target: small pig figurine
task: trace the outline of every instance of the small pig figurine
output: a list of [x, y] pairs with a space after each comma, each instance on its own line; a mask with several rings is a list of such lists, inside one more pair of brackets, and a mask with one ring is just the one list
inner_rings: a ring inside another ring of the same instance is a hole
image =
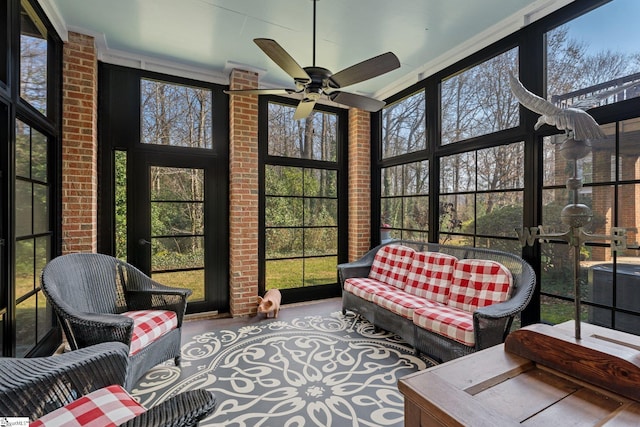
[[277, 318], [280, 307], [281, 299], [281, 292], [277, 289], [270, 289], [265, 293], [264, 298], [258, 296], [258, 313], [265, 313], [267, 318], [269, 317], [269, 313], [274, 312], [274, 318]]

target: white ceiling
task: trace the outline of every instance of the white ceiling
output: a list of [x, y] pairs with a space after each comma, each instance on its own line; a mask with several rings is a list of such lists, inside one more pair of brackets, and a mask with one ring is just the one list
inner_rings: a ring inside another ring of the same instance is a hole
[[[64, 39], [68, 30], [96, 36], [100, 60], [227, 84], [230, 68], [247, 68], [260, 72], [260, 87], [294, 87], [291, 78], [276, 66], [251, 40], [259, 37], [275, 39], [302, 67], [312, 65], [313, 0], [41, 0], [41, 4]], [[348, 91], [382, 99], [573, 1], [564, 0], [317, 0], [316, 64], [336, 72], [361, 61], [388, 51], [395, 52], [401, 63], [401, 67], [384, 75], [350, 87]]]

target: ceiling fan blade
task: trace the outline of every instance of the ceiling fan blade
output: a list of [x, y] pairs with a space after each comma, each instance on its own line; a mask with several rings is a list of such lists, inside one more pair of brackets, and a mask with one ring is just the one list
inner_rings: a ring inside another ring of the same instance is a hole
[[373, 112], [378, 111], [386, 105], [385, 102], [373, 98], [346, 92], [334, 92], [329, 95], [330, 99], [336, 102], [344, 105], [361, 109], [366, 111]]
[[304, 119], [310, 115], [317, 101], [306, 98], [301, 100], [296, 109], [293, 119], [296, 120]]
[[297, 82], [303, 83], [307, 83], [311, 82], [311, 79], [305, 70], [274, 40], [263, 38], [257, 38], [253, 40], [263, 52], [268, 56], [281, 68]]
[[400, 67], [400, 63], [396, 55], [391, 52], [388, 52], [359, 63], [333, 74], [330, 79], [336, 88], [340, 88], [355, 84], [378, 76]]
[[293, 89], [242, 89], [240, 90], [224, 90], [223, 93], [231, 95], [237, 94], [244, 95], [282, 95], [288, 94], [295, 93], [297, 92]]

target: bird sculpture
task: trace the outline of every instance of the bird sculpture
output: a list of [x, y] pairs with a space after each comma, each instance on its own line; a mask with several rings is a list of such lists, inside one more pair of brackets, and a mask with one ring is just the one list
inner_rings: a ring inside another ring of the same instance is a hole
[[518, 79], [511, 74], [510, 77], [510, 83], [511, 89], [514, 95], [522, 105], [528, 109], [541, 115], [534, 127], [535, 130], [539, 129], [543, 124], [554, 126], [558, 129], [566, 132], [568, 138], [578, 141], [594, 140], [607, 138], [605, 134], [593, 117], [583, 110], [576, 108], [559, 108], [547, 100], [536, 95], [526, 89]]

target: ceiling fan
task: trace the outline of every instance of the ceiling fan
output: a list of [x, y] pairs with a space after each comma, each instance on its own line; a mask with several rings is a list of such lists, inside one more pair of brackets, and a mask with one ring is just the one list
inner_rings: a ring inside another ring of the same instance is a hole
[[306, 118], [312, 111], [317, 101], [323, 95], [338, 103], [372, 112], [380, 110], [386, 103], [373, 98], [342, 91], [340, 89], [381, 75], [400, 67], [400, 62], [394, 53], [388, 52], [364, 61], [342, 70], [334, 74], [329, 70], [315, 65], [316, 23], [316, 4], [318, 0], [312, 0], [314, 4], [313, 11], [313, 66], [301, 67], [275, 40], [263, 38], [257, 38], [253, 40], [263, 52], [294, 79], [295, 89], [262, 89], [228, 90], [224, 92], [231, 95], [237, 94], [278, 95], [302, 93], [302, 98], [298, 105], [294, 114], [294, 120]]

